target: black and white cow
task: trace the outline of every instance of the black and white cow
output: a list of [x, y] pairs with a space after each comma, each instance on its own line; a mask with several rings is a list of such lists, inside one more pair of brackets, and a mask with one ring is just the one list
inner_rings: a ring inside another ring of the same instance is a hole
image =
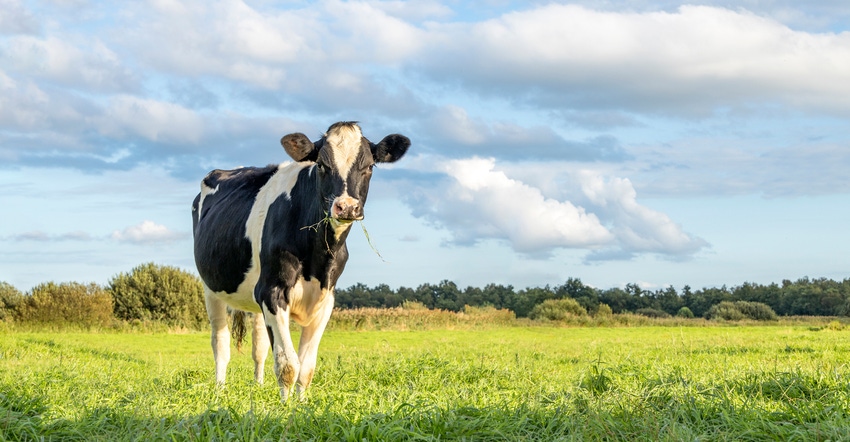
[[[334, 287], [349, 257], [345, 241], [353, 221], [362, 219], [372, 171], [376, 163], [395, 162], [405, 154], [410, 144], [408, 137], [393, 133], [375, 145], [362, 136], [360, 127], [354, 122], [341, 122], [332, 125], [320, 140], [312, 142], [302, 133], [285, 135], [280, 142], [294, 162], [260, 168], [248, 167], [231, 170], [213, 170], [202, 180], [200, 193], [193, 202], [194, 251], [197, 268], [204, 284], [206, 305], [211, 325], [216, 381], [223, 384], [230, 355], [230, 336], [227, 323], [227, 307], [255, 313], [252, 351], [255, 364], [255, 379], [262, 383], [264, 363], [271, 341], [275, 372], [283, 402], [287, 399], [296, 380], [299, 397], [308, 387], [314, 375], [319, 343], [334, 306]], [[303, 327], [297, 352], [290, 336], [290, 318]]]

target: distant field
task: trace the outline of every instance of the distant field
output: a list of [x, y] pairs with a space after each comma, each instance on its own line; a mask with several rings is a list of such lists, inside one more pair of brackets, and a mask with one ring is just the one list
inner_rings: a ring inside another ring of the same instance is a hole
[[[234, 355], [226, 388], [215, 388], [208, 334], [5, 333], [0, 340], [0, 436], [5, 440], [398, 440], [458, 439], [475, 440], [850, 440], [850, 331], [816, 327], [775, 325], [739, 327], [533, 328], [507, 327], [488, 330], [328, 332], [323, 340], [317, 374], [307, 402], [281, 405], [274, 381], [254, 386], [249, 352]], [[274, 379], [270, 360], [266, 379]]]

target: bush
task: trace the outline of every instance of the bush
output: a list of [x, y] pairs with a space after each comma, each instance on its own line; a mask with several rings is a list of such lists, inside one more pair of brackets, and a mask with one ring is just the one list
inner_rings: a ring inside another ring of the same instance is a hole
[[117, 318], [129, 321], [158, 321], [170, 325], [201, 329], [208, 321], [205, 310], [205, 304], [202, 284], [199, 278], [192, 274], [171, 266], [160, 266], [153, 263], [147, 263], [136, 267], [129, 273], [122, 273], [116, 276], [110, 281], [109, 288], [115, 301], [114, 313]]
[[530, 319], [543, 319], [553, 321], [562, 321], [571, 317], [582, 316], [586, 316], [587, 312], [575, 299], [569, 298], [561, 299], [548, 299], [537, 305], [532, 309], [529, 315]]
[[734, 304], [743, 315], [750, 319], [762, 321], [777, 320], [777, 315], [773, 309], [766, 304], [759, 302], [738, 301]]
[[17, 288], [6, 282], [0, 282], [0, 321], [4, 321], [12, 320], [18, 312], [18, 308], [24, 299], [23, 295]]
[[672, 316], [666, 312], [662, 310], [651, 308], [639, 308], [635, 313], [639, 315], [644, 316], [651, 318], [668, 318]]
[[717, 304], [716, 304], [709, 308], [705, 315], [706, 319], [719, 319], [731, 321], [743, 320], [746, 316], [737, 308], [733, 302], [729, 301], [723, 301]]
[[613, 316], [613, 312], [611, 308], [608, 304], [604, 303], [600, 304], [595, 315], [595, 317], [600, 318], [609, 318]]
[[676, 314], [676, 317], [685, 318], [694, 318], [695, 316], [693, 312], [688, 307], [684, 306], [680, 308]]
[[738, 302], [724, 301], [711, 307], [706, 314], [706, 319], [720, 319], [734, 321], [745, 319], [760, 320], [776, 320], [778, 315], [767, 305], [759, 302], [737, 301]]
[[110, 294], [101, 287], [94, 283], [86, 285], [75, 282], [69, 282], [58, 284], [49, 281], [33, 288], [18, 307], [18, 316], [22, 322], [26, 322], [61, 325], [100, 326], [109, 325], [112, 321], [113, 302]]

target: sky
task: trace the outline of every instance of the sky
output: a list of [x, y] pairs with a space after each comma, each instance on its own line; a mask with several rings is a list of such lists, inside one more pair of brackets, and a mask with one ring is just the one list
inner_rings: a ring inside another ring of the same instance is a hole
[[780, 283], [784, 278], [850, 278], [850, 4], [844, 0], [667, 1], [663, 0], [549, 2], [527, 1], [194, 1], [158, 0], [125, 2], [0, 0], [0, 279], [24, 291], [47, 281], [107, 284], [114, 277], [148, 261], [193, 271], [191, 204], [207, 171], [289, 161], [278, 140], [288, 133], [303, 132], [315, 140], [335, 121], [359, 121], [365, 136], [374, 142], [393, 132], [409, 136], [413, 146], [400, 162], [375, 168], [363, 223], [353, 225], [348, 241], [351, 257], [338, 286], [387, 284], [395, 288], [451, 280], [461, 287], [508, 283], [517, 288], [560, 285], [571, 277], [603, 289], [635, 283], [646, 289]]

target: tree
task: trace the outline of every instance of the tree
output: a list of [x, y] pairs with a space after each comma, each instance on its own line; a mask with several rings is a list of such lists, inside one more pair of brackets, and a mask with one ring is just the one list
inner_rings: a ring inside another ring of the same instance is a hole
[[593, 314], [597, 309], [600, 303], [598, 291], [593, 288], [582, 283], [580, 279], [571, 277], [562, 285], [555, 289], [555, 298], [561, 298], [568, 297], [574, 299], [580, 303], [589, 313]]
[[684, 304], [689, 307], [696, 316], [704, 316], [711, 307], [723, 301], [731, 301], [732, 297], [725, 285], [720, 288], [704, 288], [695, 292], [688, 291], [683, 297]]
[[514, 311], [517, 317], [529, 317], [533, 309], [538, 305], [545, 301], [553, 298], [553, 293], [547, 289], [538, 287], [522, 290], [516, 294], [511, 304], [506, 307]]
[[659, 309], [664, 311], [670, 315], [674, 315], [684, 306], [684, 302], [673, 286], [668, 286], [666, 289], [655, 292], [654, 297]]
[[628, 311], [629, 299], [629, 294], [619, 288], [610, 288], [612, 289], [605, 290], [601, 292], [599, 298], [600, 302], [607, 304], [611, 308], [614, 313], [619, 314]]
[[508, 307], [513, 301], [516, 294], [512, 285], [504, 285], [491, 283], [486, 285], [482, 291], [482, 296], [485, 303], [499, 309]]
[[432, 286], [432, 291], [434, 302], [434, 308], [437, 309], [452, 311], [456, 312], [462, 309], [464, 305], [458, 305], [457, 301], [460, 294], [460, 291], [454, 282], [447, 280], [443, 280], [436, 286]]

